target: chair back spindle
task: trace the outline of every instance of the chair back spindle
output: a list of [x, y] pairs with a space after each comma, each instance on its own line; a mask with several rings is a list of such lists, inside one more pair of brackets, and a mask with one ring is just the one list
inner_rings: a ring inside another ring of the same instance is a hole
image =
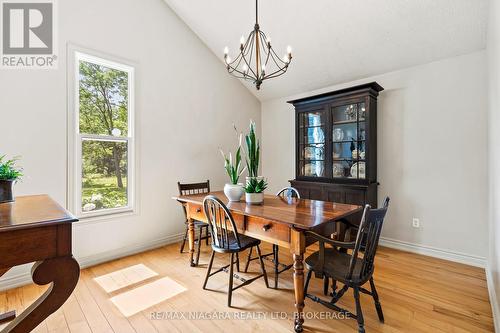
[[242, 247], [241, 246], [237, 229], [233, 218], [229, 210], [223, 202], [215, 196], [210, 195], [204, 198], [203, 205], [205, 214], [209, 223], [209, 228], [211, 233], [213, 245], [222, 249], [229, 249], [232, 240], [235, 240], [238, 248]]

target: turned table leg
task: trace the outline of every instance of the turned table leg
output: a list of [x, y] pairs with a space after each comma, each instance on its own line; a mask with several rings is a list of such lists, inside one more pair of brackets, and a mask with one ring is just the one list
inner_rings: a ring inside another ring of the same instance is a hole
[[298, 333], [303, 332], [303, 328], [304, 318], [303, 314], [305, 294], [304, 293], [304, 264], [303, 264], [305, 249], [305, 237], [302, 231], [291, 229], [291, 249], [293, 256], [294, 263], [293, 266], [294, 270], [293, 277], [294, 281], [295, 303], [296, 311], [294, 315], [294, 330]]
[[71, 256], [63, 256], [37, 262], [34, 265], [31, 272], [33, 281], [38, 285], [44, 285], [52, 283], [46, 292], [24, 311], [1, 332], [3, 333], [23, 333], [30, 332], [51, 314], [61, 307], [71, 294], [77, 284], [80, 272], [80, 268], [76, 260]]
[[194, 220], [190, 218], [188, 220], [188, 228], [189, 248], [190, 256], [189, 254], [190, 265], [191, 267], [195, 267], [194, 256], [195, 241], [195, 237]]

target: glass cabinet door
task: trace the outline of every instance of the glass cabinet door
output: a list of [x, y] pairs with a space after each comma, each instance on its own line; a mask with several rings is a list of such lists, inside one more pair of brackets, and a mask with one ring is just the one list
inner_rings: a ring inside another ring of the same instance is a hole
[[299, 120], [298, 137], [299, 135], [299, 149], [298, 153], [299, 163], [299, 175], [307, 177], [324, 177], [325, 171], [325, 113], [321, 111], [312, 111], [310, 112], [303, 112], [298, 114]]
[[350, 179], [366, 179], [366, 119], [366, 108], [364, 102], [331, 107], [332, 135], [332, 176], [337, 179], [341, 178]]

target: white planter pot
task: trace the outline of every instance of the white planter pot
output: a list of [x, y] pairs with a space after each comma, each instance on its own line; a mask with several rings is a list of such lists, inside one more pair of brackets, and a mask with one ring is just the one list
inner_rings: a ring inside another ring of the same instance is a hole
[[245, 193], [245, 197], [246, 203], [251, 204], [259, 204], [263, 203], [264, 199], [264, 193]]
[[240, 201], [244, 193], [244, 189], [243, 184], [240, 183], [235, 185], [231, 184], [225, 184], [224, 189], [224, 193], [229, 200], [235, 202]]

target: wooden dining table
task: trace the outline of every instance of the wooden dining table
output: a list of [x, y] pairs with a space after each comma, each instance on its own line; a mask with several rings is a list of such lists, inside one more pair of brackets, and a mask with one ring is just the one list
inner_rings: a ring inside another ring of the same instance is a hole
[[203, 207], [203, 199], [208, 195], [213, 195], [222, 200], [230, 210], [236, 223], [239, 233], [259, 239], [266, 242], [290, 249], [293, 256], [295, 307], [294, 328], [295, 332], [302, 332], [304, 320], [304, 256], [306, 245], [305, 231], [314, 231], [329, 235], [335, 228], [335, 222], [345, 218], [362, 210], [361, 206], [314, 200], [291, 198], [285, 198], [269, 195], [264, 195], [264, 202], [259, 205], [248, 204], [243, 201], [237, 202], [229, 202], [222, 191], [208, 193], [180, 196], [172, 198], [185, 205], [188, 219], [189, 250], [190, 248], [189, 263], [191, 267], [196, 266], [193, 260], [195, 243], [194, 226], [194, 221], [207, 222]]

